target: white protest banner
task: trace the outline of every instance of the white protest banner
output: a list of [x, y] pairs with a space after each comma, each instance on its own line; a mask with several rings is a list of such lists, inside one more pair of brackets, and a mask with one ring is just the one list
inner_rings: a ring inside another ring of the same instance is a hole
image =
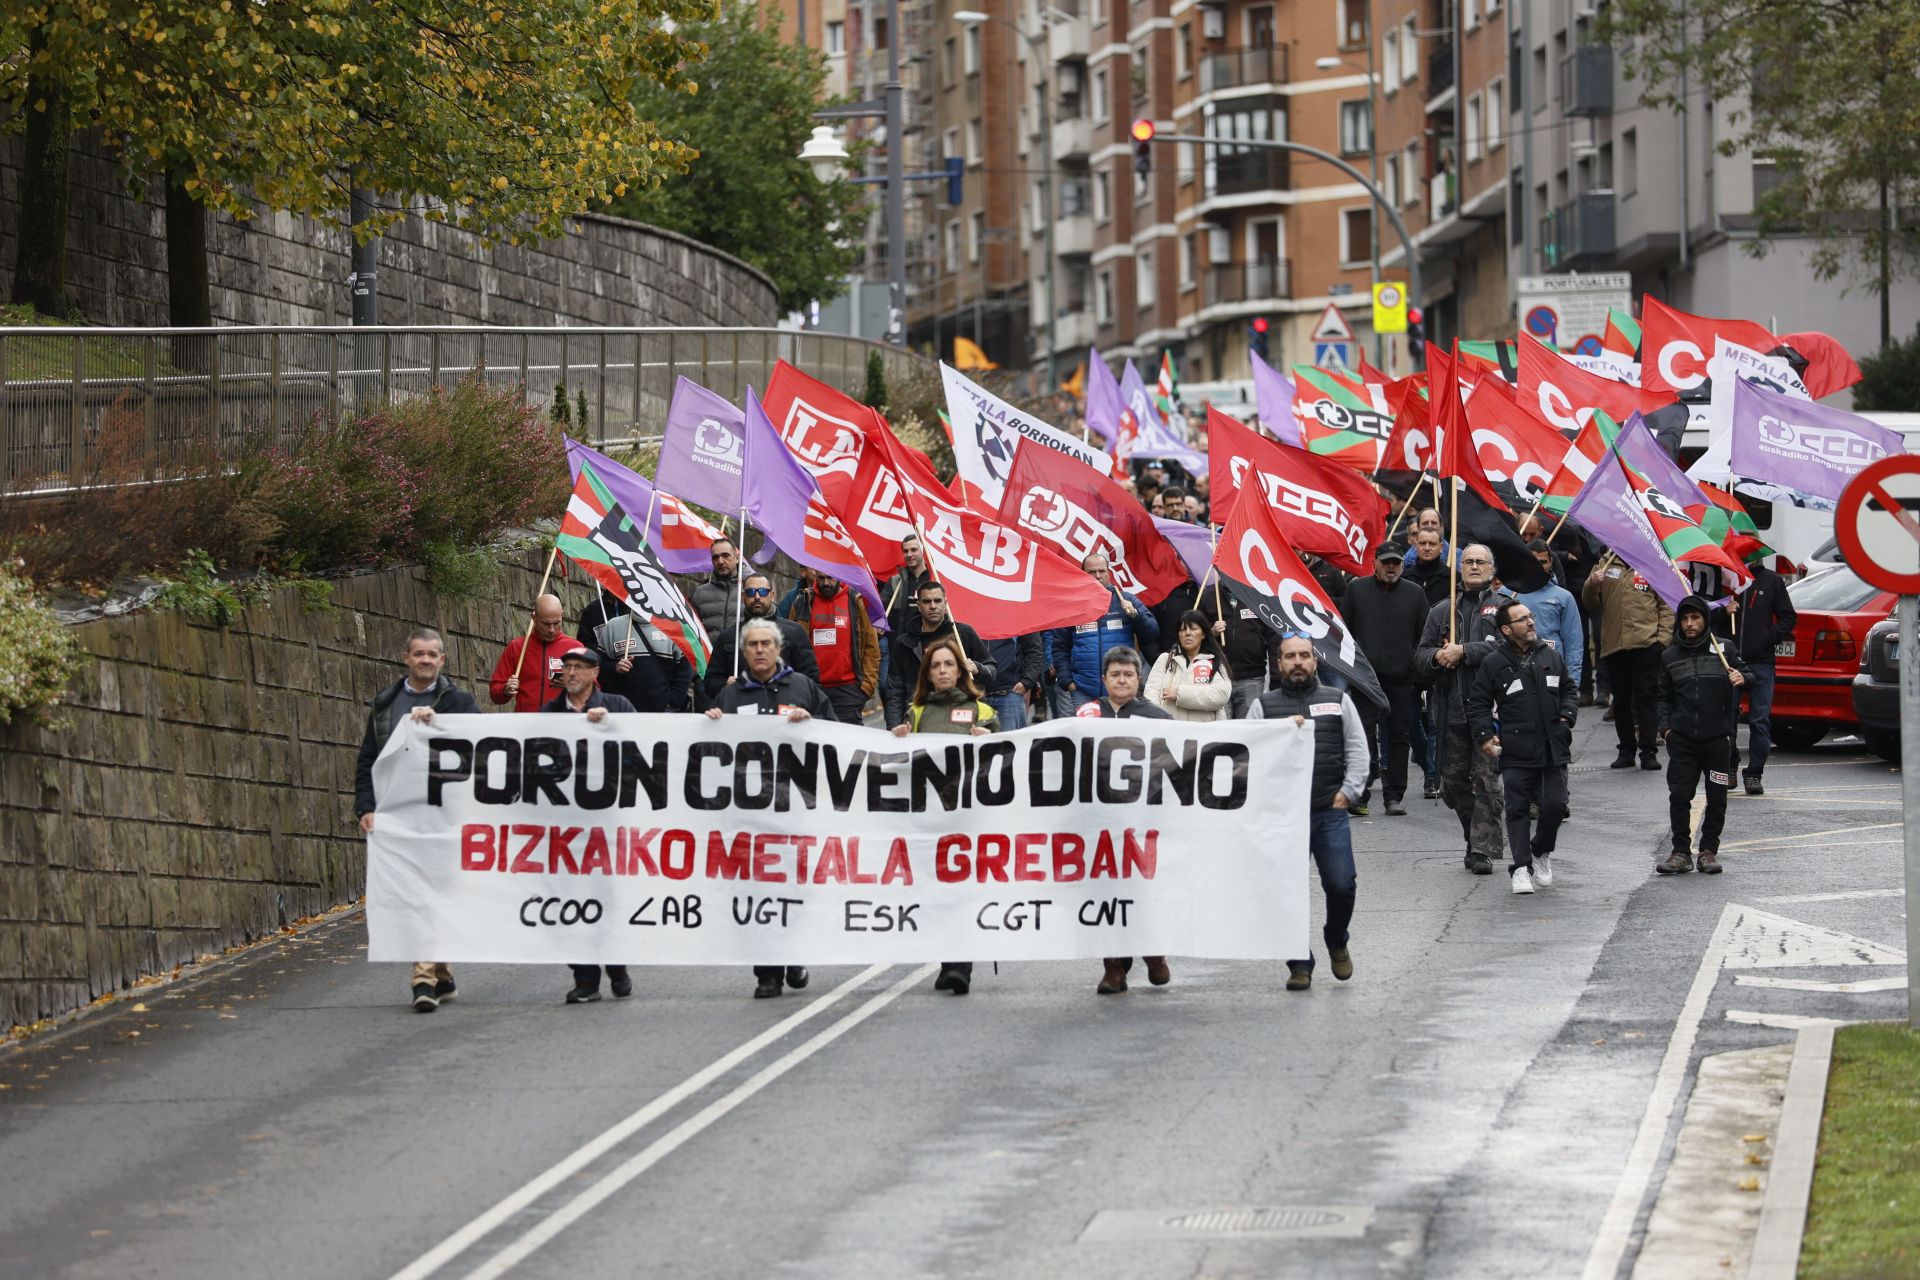
[[595, 725], [576, 715], [444, 716], [399, 725], [373, 771], [378, 805], [368, 848], [369, 959], [379, 961], [679, 964], [867, 964], [967, 959], [1052, 960], [1141, 953], [1272, 960], [1306, 955], [1309, 910], [1306, 852], [1312, 731], [1290, 723], [1072, 719], [996, 736], [891, 738], [859, 726], [742, 716], [618, 715]]
[[1737, 381], [1749, 382], [1771, 392], [1803, 400], [1812, 399], [1804, 385], [1785, 360], [1761, 354], [1724, 338], [1717, 341], [1715, 355], [1706, 363], [1712, 398], [1706, 405], [1690, 404], [1689, 431], [1704, 426], [1708, 434], [1708, 447], [1686, 472], [1694, 480], [1725, 484], [1733, 478], [1731, 459], [1732, 390]]
[[1048, 448], [1078, 460], [1103, 475], [1111, 473], [1112, 459], [1101, 449], [1080, 440], [1014, 407], [943, 363], [940, 367], [951, 426], [955, 462], [959, 477], [978, 494], [977, 506], [984, 511], [998, 511], [1003, 498], [1005, 484], [1020, 450], [1034, 446]]

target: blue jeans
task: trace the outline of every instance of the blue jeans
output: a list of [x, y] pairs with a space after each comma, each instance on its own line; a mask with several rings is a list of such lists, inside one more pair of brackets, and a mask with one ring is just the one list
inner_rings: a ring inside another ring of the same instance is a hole
[[1771, 711], [1775, 682], [1775, 661], [1761, 660], [1749, 664], [1746, 686], [1749, 708], [1747, 719], [1749, 727], [1748, 758], [1745, 771], [1761, 774], [1771, 750]]
[[1062, 684], [1055, 684], [1052, 693], [1052, 713], [1055, 718], [1071, 718], [1079, 707], [1094, 700], [1099, 696], [1099, 692], [1088, 692], [1082, 689], [1069, 690]]
[[[1309, 828], [1309, 850], [1315, 862], [1327, 902], [1327, 919], [1322, 938], [1329, 948], [1345, 948], [1349, 938], [1348, 928], [1355, 908], [1357, 879], [1352, 847], [1349, 813], [1346, 809], [1331, 808], [1311, 810]], [[1310, 970], [1315, 966], [1311, 948], [1304, 959], [1288, 962]]]
[[1006, 732], [1024, 728], [1027, 724], [1027, 701], [1020, 695], [1009, 691], [1004, 693], [988, 694], [983, 699], [995, 712], [998, 718], [1000, 731]]
[[1410, 739], [1413, 756], [1423, 770], [1426, 781], [1430, 783], [1436, 780], [1438, 771], [1437, 756], [1438, 735], [1435, 727], [1431, 705], [1433, 694], [1429, 691], [1421, 691], [1419, 704], [1411, 720]]

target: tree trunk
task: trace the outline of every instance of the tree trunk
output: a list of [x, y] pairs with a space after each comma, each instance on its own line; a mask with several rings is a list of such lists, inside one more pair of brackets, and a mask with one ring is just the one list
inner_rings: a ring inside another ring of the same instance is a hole
[[[69, 100], [58, 82], [34, 75], [28, 85], [17, 253], [10, 301], [30, 305], [43, 315], [68, 318], [71, 304], [65, 289], [64, 262], [72, 127]], [[35, 110], [32, 104], [45, 101], [45, 110]]]
[[1888, 178], [1883, 174], [1879, 184], [1880, 237], [1878, 283], [1880, 309], [1880, 349], [1885, 352], [1891, 341], [1890, 293], [1891, 287], [1891, 246], [1894, 232]]
[[[212, 325], [210, 280], [208, 260], [205, 205], [183, 185], [192, 171], [176, 167], [166, 173], [165, 229], [168, 272], [169, 325], [175, 327], [208, 327]], [[173, 339], [173, 364], [199, 373], [209, 367], [206, 338], [181, 336]]]

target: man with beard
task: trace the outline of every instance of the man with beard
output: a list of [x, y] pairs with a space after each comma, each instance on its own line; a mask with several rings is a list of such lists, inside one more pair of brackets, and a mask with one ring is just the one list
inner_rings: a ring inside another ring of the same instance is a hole
[[1468, 724], [1465, 697], [1478, 668], [1499, 644], [1496, 610], [1514, 598], [1492, 586], [1494, 563], [1490, 548], [1476, 543], [1461, 550], [1459, 562], [1460, 593], [1454, 600], [1441, 602], [1429, 612], [1415, 659], [1415, 674], [1429, 682], [1429, 700], [1440, 741], [1438, 751], [1441, 799], [1457, 814], [1467, 846], [1463, 865], [1473, 874], [1489, 875], [1503, 848], [1501, 783], [1495, 761], [1472, 745]]
[[[818, 685], [820, 670], [808, 633], [799, 623], [775, 616], [775, 603], [771, 581], [765, 574], [755, 571], [745, 577], [741, 589], [744, 621], [765, 620], [775, 625], [782, 638], [783, 662]], [[712, 650], [702, 688], [701, 708], [713, 705], [721, 690], [735, 678], [735, 632], [730, 629], [717, 634], [709, 633]]]
[[[1320, 684], [1312, 641], [1296, 632], [1281, 639], [1278, 684], [1249, 706], [1248, 720], [1293, 718], [1296, 724], [1311, 724], [1314, 731], [1314, 759], [1310, 783], [1309, 844], [1327, 900], [1327, 919], [1323, 934], [1334, 976], [1343, 982], [1353, 975], [1348, 928], [1355, 907], [1357, 880], [1352, 850], [1349, 809], [1362, 793], [1371, 766], [1360, 714], [1348, 694]], [[1287, 991], [1310, 989], [1315, 961], [1310, 948], [1306, 958], [1288, 961]]]
[[[1577, 715], [1577, 685], [1558, 650], [1538, 640], [1530, 606], [1517, 601], [1501, 605], [1495, 615], [1503, 641], [1480, 666], [1472, 685], [1467, 707], [1471, 733], [1481, 752], [1496, 761], [1502, 781], [1508, 840], [1512, 853], [1511, 892], [1528, 895], [1553, 883], [1551, 859], [1560, 825], [1567, 815], [1572, 726]], [[1538, 829], [1529, 830], [1529, 808], [1538, 804]]]
[[1731, 783], [1732, 751], [1742, 685], [1747, 684], [1746, 669], [1738, 657], [1727, 652], [1709, 632], [1710, 607], [1703, 597], [1688, 594], [1675, 610], [1676, 640], [1661, 653], [1656, 696], [1657, 729], [1668, 750], [1668, 781], [1672, 850], [1668, 859], [1655, 867], [1660, 874], [1684, 873], [1694, 868], [1690, 856], [1692, 799], [1704, 776], [1705, 806], [1698, 838], [1698, 870], [1711, 875], [1721, 871], [1717, 853]]
[[1640, 769], [1657, 772], [1655, 705], [1663, 651], [1671, 642], [1675, 627], [1672, 613], [1639, 573], [1610, 556], [1595, 567], [1582, 589], [1581, 598], [1600, 617], [1597, 653], [1608, 675], [1619, 752], [1610, 768], [1633, 769], [1637, 750]]
[[817, 664], [817, 679], [842, 723], [861, 724], [865, 707], [878, 686], [881, 642], [861, 600], [840, 581], [815, 570], [809, 570], [806, 584], [794, 596], [786, 618], [802, 628]]
[[952, 618], [948, 611], [945, 588], [937, 579], [929, 578], [919, 584], [914, 602], [915, 612], [892, 634], [889, 644], [889, 675], [883, 698], [886, 727], [890, 729], [906, 722], [926, 645], [937, 637], [950, 634], [958, 637], [967, 660], [967, 668], [976, 685], [984, 688], [996, 685], [998, 672], [986, 646], [973, 628]]

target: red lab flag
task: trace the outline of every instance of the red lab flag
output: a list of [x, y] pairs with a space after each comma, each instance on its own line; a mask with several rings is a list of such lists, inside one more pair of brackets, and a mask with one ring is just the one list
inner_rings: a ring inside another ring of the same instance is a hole
[[1596, 410], [1621, 423], [1637, 411], [1645, 416], [1675, 401], [1668, 391], [1650, 391], [1587, 372], [1523, 332], [1519, 336], [1519, 389], [1517, 398], [1522, 407], [1552, 427], [1571, 435], [1582, 431]]
[[946, 590], [951, 616], [974, 628], [983, 639], [1006, 638], [1073, 625], [1100, 617], [1111, 605], [1110, 594], [1083, 569], [1035, 537], [955, 502], [922, 457], [901, 445], [884, 426], [870, 438], [875, 454], [889, 454], [895, 465], [884, 469], [868, 505], [896, 520], [903, 515], [908, 529], [919, 533], [930, 569]]
[[1094, 552], [1107, 556], [1113, 581], [1149, 605], [1157, 604], [1190, 577], [1185, 563], [1139, 502], [1111, 479], [1076, 459], [1038, 448], [1019, 449], [1007, 477], [999, 515], [1004, 523], [1049, 542], [1077, 565]]
[[1270, 508], [1270, 517], [1294, 547], [1317, 554], [1341, 569], [1363, 576], [1372, 572], [1372, 551], [1383, 535], [1387, 503], [1365, 478], [1335, 460], [1266, 439], [1209, 405], [1207, 417], [1211, 494], [1216, 514], [1237, 507], [1243, 494]]

